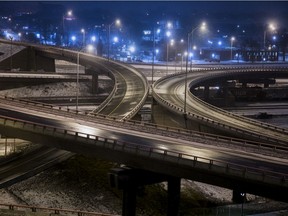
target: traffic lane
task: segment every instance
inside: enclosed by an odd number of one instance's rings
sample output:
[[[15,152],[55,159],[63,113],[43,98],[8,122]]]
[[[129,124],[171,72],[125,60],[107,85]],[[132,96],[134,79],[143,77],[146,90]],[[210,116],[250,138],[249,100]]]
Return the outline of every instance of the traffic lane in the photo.
[[[17,119],[33,123],[42,124],[48,125],[52,127],[56,127],[57,126],[57,122],[55,122],[55,119],[47,118],[42,116],[31,114],[33,112],[31,109],[30,113],[25,113],[14,110],[4,108],[0,107],[0,115],[5,117],[9,117],[17,120]]]
[[[118,66],[116,71],[115,69],[115,75],[117,72],[117,77],[118,77],[126,83],[125,89],[120,90],[125,91],[123,96],[121,100],[117,100],[118,104],[114,103],[116,105],[112,111],[107,115],[112,116],[119,118],[120,117],[124,117],[134,110],[137,105],[142,101],[143,97],[145,94],[145,86],[142,79],[138,79],[140,78],[135,74],[126,72],[126,71],[130,71],[125,68],[121,67]]]
[[[251,154],[246,152],[240,151],[233,149],[216,148],[212,146],[191,142],[166,137],[164,141],[163,136],[162,136],[135,131],[102,125],[94,124],[90,123],[92,126],[87,126],[88,123],[62,120],[58,117],[58,119],[51,119],[44,117],[27,114],[15,111],[11,112],[9,116],[31,122],[43,124],[48,126],[60,128],[64,130],[70,130],[105,138],[118,140],[127,143],[133,144],[165,151],[165,150],[199,157],[197,159],[204,158],[221,161],[227,163],[238,164],[252,168],[263,169],[276,172],[280,172],[286,174],[288,173],[287,160],[285,159],[278,159],[270,157],[266,160],[265,158],[261,158],[260,155]],[[0,109],[0,113],[3,114],[3,109]],[[7,110],[4,110],[4,114],[7,114]]]
[[[0,170],[0,188],[3,186],[7,187],[8,186],[15,183],[15,181],[21,181],[20,176],[26,176],[26,178],[40,172],[44,169],[49,167],[64,160],[66,160],[75,154],[68,151],[52,148],[46,146],[42,146],[41,148],[35,149],[27,154],[24,154],[20,157],[18,157],[14,160],[7,163],[1,165]]]
[[[281,133],[267,129],[262,127],[257,124],[253,124],[250,120],[244,122],[245,118],[240,120],[233,118],[230,116],[224,115],[220,112],[214,111],[205,107],[201,104],[195,105],[196,102],[192,100],[188,96],[187,101],[186,107],[188,112],[193,113],[197,115],[204,116],[209,119],[213,120],[215,122],[219,122],[221,123],[226,122],[225,124],[233,128],[241,129],[245,131],[250,131],[248,132],[254,131],[254,133],[260,136],[266,136],[266,138],[268,134],[276,139],[282,140],[284,143],[288,140],[286,134]],[[160,82],[155,86],[155,90],[164,100],[168,101],[178,107],[184,109],[184,87],[181,88],[181,85],[184,86],[183,84],[186,77],[182,74],[172,79],[167,79]],[[194,80],[198,76],[194,74],[189,72],[187,80],[188,78],[187,84]],[[209,72],[205,73],[205,75],[210,73]]]
[[[143,98],[145,94],[144,89],[145,91],[145,85],[142,79],[138,75],[127,68],[123,66],[112,62],[108,62],[104,61],[101,64],[114,74],[115,78],[117,82],[117,89],[115,95],[109,103],[98,113],[102,114],[112,116],[119,119],[127,116],[130,112],[134,110],[136,106],[140,103]]]
[[[136,82],[135,88],[134,86],[131,90],[127,90],[125,96],[118,105],[108,116],[119,117],[117,118],[122,117],[122,118],[130,114],[140,103],[143,97],[144,91],[143,93],[144,87],[140,82],[138,86]]]
[[[106,106],[97,113],[108,116],[109,115],[114,111],[121,102],[125,96],[127,87],[126,84],[126,83],[122,76],[120,76],[117,72],[113,72],[116,81],[115,86],[116,84],[116,90],[113,98],[105,105]]]

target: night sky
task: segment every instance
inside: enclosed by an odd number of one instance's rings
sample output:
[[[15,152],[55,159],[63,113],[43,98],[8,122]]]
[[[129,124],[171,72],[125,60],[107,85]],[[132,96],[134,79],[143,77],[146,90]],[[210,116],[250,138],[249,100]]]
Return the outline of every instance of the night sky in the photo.
[[[13,12],[26,10],[27,11],[35,11],[40,10],[43,5],[62,6],[64,10],[72,9],[78,15],[85,18],[86,16],[97,15],[97,13],[108,13],[112,16],[129,17],[132,15],[136,17],[141,17],[145,16],[149,19],[168,18],[180,15],[186,17],[192,17],[196,15],[201,18],[209,17],[218,19],[220,18],[232,16],[247,19],[243,15],[250,17],[254,17],[258,14],[258,18],[274,17],[279,18],[286,17],[288,13],[288,2],[284,1],[17,1],[19,2],[11,1],[0,1],[0,12],[5,14]]]
[[[79,25],[85,28],[91,26],[105,24],[113,22],[116,18],[120,18],[124,28],[134,31],[134,29],[151,25],[160,20],[179,20],[184,30],[184,32],[203,21],[206,21],[211,29],[217,30],[223,28],[230,29],[229,25],[234,26],[238,25],[245,26],[248,34],[249,29],[248,25],[250,25],[251,32],[258,26],[260,29],[269,22],[276,22],[279,27],[288,28],[288,1],[17,1],[0,1],[0,15],[13,15],[20,11],[31,11],[42,17],[46,17],[51,20],[60,20],[64,13],[71,9]]]

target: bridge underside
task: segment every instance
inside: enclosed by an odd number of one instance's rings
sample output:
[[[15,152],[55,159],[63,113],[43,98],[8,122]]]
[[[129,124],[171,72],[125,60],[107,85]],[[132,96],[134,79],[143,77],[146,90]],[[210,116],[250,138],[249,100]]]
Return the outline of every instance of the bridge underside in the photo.
[[[46,72],[55,72],[55,60],[51,58],[45,57],[41,55],[32,47],[28,47],[24,49],[0,62],[0,69],[5,70],[10,70],[31,71],[38,71],[40,70]]]
[[[288,189],[286,186],[286,179],[283,179],[283,184],[272,184],[266,180],[266,176],[264,175],[259,179],[252,180],[251,178],[246,178],[250,174],[243,171],[235,173],[235,169],[228,167],[219,169],[215,165],[193,160],[195,161],[171,157],[162,155],[156,152],[155,153],[147,152],[140,153],[140,150],[136,148],[137,154],[128,147],[126,151],[121,145],[118,147],[113,143],[98,140],[97,142],[90,140],[85,137],[81,138],[73,135],[71,136],[67,134],[62,137],[55,137],[53,133],[49,134],[35,133],[23,130],[5,126],[1,124],[0,127],[0,131],[5,135],[11,137],[15,137],[37,143],[81,154],[119,163],[124,164],[130,167],[149,171],[173,177],[189,179],[223,187],[230,189],[249,193],[281,201],[288,202],[288,196],[287,198]]]

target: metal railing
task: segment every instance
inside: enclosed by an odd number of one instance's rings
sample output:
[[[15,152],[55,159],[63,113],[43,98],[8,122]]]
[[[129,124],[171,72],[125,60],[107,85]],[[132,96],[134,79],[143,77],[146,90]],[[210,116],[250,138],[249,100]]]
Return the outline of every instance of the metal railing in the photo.
[[[0,204],[0,207],[4,207],[1,209],[5,208],[11,211],[17,211],[21,210],[28,211],[28,210],[34,213],[38,212],[41,213],[46,213],[44,212],[55,214],[55,215],[63,213],[65,214],[81,216],[118,216],[120,215],[102,213],[92,212],[76,210],[65,209],[55,208],[50,208],[34,206],[23,205],[13,204]]]
[[[107,151],[115,151],[139,157],[143,157],[152,160],[166,162],[176,164],[181,170],[181,167],[189,167],[190,169],[205,170],[215,174],[221,175],[225,174],[231,176],[264,182],[273,185],[281,186],[285,188],[288,187],[288,181],[286,181],[288,174],[286,173],[279,173],[268,170],[264,170],[256,168],[214,159],[202,157],[197,156],[199,155],[186,154],[182,152],[168,150],[159,148],[149,147],[142,145],[137,145],[137,144],[94,135],[76,131],[39,124],[11,118],[0,117],[0,124],[11,129],[19,129],[25,131],[59,139],[67,140],[72,142],[85,143],[91,146],[91,148],[99,148],[104,149]],[[154,166],[158,166],[156,162]],[[118,157],[121,157],[120,153]],[[123,156],[125,159],[125,155],[121,155]]]
[[[269,155],[276,155],[280,157],[288,157],[288,147],[280,145],[257,142],[236,138],[217,135],[210,134],[202,132],[195,131],[182,129],[178,128],[168,127],[164,125],[158,125],[150,123],[146,123],[129,120],[125,120],[121,122],[116,120],[115,118],[110,118],[109,116],[86,113],[77,112],[76,110],[58,107],[47,104],[21,99],[17,99],[5,96],[4,99],[0,97],[1,103],[3,104],[8,103],[6,104],[12,103],[11,105],[15,107],[24,107],[27,109],[37,111],[43,113],[47,113],[59,116],[67,117],[72,119],[76,119],[83,120],[86,122],[93,122],[99,124],[99,123],[110,126],[118,128],[125,128],[130,130],[139,131],[144,133],[155,134],[162,136],[176,138],[193,142],[197,142],[207,144],[220,146],[228,148],[239,148],[243,150],[248,151],[256,152],[260,154]],[[204,119],[201,117],[197,117],[202,121]]]
[[[202,121],[204,123],[225,129],[227,129],[244,135],[248,135],[257,139],[261,138],[263,140],[270,142],[278,143],[280,145],[287,145],[287,141],[274,138],[268,136],[264,137],[266,134],[255,133],[250,131],[241,129],[227,125],[224,123],[206,117],[196,113],[187,112],[187,116],[200,122]],[[191,81],[189,87],[195,86],[199,83],[213,78],[222,77],[229,75],[238,73],[239,74],[251,72],[264,72],[262,71],[271,72],[277,70],[281,71],[283,73],[287,72],[288,68],[284,67],[274,68],[276,67],[261,68],[261,69],[253,67],[244,68],[240,67],[241,68],[230,67],[232,68],[215,68],[222,72],[208,74],[204,76],[198,77]],[[195,103],[201,104],[209,110],[213,110],[219,112],[224,115],[229,116],[233,118],[240,119],[243,121],[250,123],[254,125],[276,131],[283,134],[288,134],[287,129],[264,123],[233,114],[229,112],[209,104],[203,101],[192,94],[189,95],[193,98]],[[153,97],[163,106],[174,112],[178,113],[180,115],[184,115],[184,109],[176,104],[173,104],[165,99],[155,92],[153,87]],[[162,78],[158,80],[154,83],[154,87],[159,83],[163,81],[180,75],[184,75],[184,73],[180,73],[176,74],[172,74],[168,76]],[[205,69],[193,70],[193,73],[197,71],[199,72],[208,71],[216,71],[210,68],[209,69]]]
[[[111,61],[110,64],[116,64],[138,75],[138,76],[142,81],[144,85],[144,94],[140,101],[130,112],[120,119],[121,120],[125,120],[133,117],[141,108],[145,102],[146,98],[149,92],[148,85],[149,87],[148,82],[144,75],[141,72],[130,66],[129,67],[124,64],[113,61]],[[110,94],[104,102],[98,107],[94,110],[91,112],[95,113],[94,112],[98,113],[107,106],[107,105],[113,98],[117,90],[117,84],[118,82],[116,77],[110,69],[102,64],[101,61],[106,63],[107,60],[103,58],[85,53],[80,54],[90,58],[91,59],[87,60],[87,64],[95,64],[95,61],[97,61],[97,64],[100,65],[108,70],[110,75],[115,84]],[[68,58],[72,62],[76,62],[77,57],[77,53],[76,51],[60,49],[61,48],[56,48],[37,46],[37,48],[45,53],[50,54],[55,57]],[[62,53],[61,55],[59,54]]]

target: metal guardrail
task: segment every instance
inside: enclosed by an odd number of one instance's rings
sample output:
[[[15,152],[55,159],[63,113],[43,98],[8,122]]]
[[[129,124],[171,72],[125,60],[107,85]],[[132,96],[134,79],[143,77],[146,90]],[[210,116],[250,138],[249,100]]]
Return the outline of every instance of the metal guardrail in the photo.
[[[243,135],[248,135],[257,139],[264,140],[264,139],[268,142],[272,142],[276,144],[277,142],[278,146],[287,146],[287,142],[282,142],[277,139],[266,137],[262,134],[251,133],[250,131],[240,129],[235,127],[229,126],[225,124],[208,118],[194,113],[189,112],[188,111],[187,116],[200,122],[209,124],[219,128],[220,127],[227,130],[242,134]],[[171,110],[175,112],[175,110],[178,114],[183,115],[184,113],[184,109],[180,108],[176,105],[170,103],[166,101],[166,100],[155,94],[153,95],[155,99],[159,99],[157,101],[164,106]]]
[[[114,96],[116,92],[117,88],[117,81],[115,76],[113,76],[112,80],[114,81],[114,85],[112,90],[106,99],[95,109],[90,112],[91,113],[98,113],[102,111],[112,99]],[[109,70],[108,67],[107,69]],[[111,74],[113,74],[112,72]]]
[[[263,138],[263,134],[254,134],[249,131],[239,129],[234,127],[228,126],[222,123],[194,113],[187,113],[187,117],[190,117],[197,120],[201,121],[220,127],[237,132],[243,134],[251,136],[255,138]],[[209,76],[203,76],[194,80],[190,83],[189,87],[193,86],[193,85],[205,80],[211,79],[211,77],[216,77],[220,75],[224,76],[228,74],[237,72],[240,73],[252,71],[263,71],[263,68],[259,69],[259,68],[250,67],[243,69],[242,67],[235,69],[235,66],[230,68],[216,68],[221,71],[225,70],[227,72],[223,73],[210,74]],[[174,112],[176,111],[178,114],[183,115],[184,113],[184,109],[178,106],[167,101],[155,92],[153,87],[153,97],[161,104],[169,109]],[[288,133],[288,131],[285,129],[265,123],[261,123],[255,120],[251,120],[247,118],[244,119],[248,122],[254,123],[262,127],[268,128],[272,130],[276,130],[282,133]],[[224,115],[240,118],[240,117],[227,111],[221,109],[208,104],[199,99],[195,96],[193,96],[197,102],[200,101],[204,106],[207,105],[208,109],[217,110],[221,110],[221,113],[226,114]],[[156,81],[153,86],[156,86],[160,82],[164,80],[169,79],[172,77],[178,76],[180,74],[184,75],[186,73],[178,73],[176,74],[172,74],[168,76],[162,78]],[[266,141],[273,141],[274,143],[278,143],[282,145],[287,145],[287,142],[272,138],[266,137]],[[193,72],[213,71],[215,70],[210,68],[208,69],[207,68],[203,69],[193,70]],[[276,67],[270,67],[266,70],[270,71],[274,71]],[[279,67],[284,71],[288,71],[288,68]]]
[[[281,157],[288,157],[288,147],[279,146],[274,144],[268,144],[259,142],[255,142],[241,139],[217,135],[210,134],[202,132],[195,131],[169,127],[162,125],[158,125],[150,123],[146,123],[128,120],[125,120],[122,122],[117,121],[115,118],[110,118],[109,116],[87,113],[80,113],[75,110],[53,106],[49,104],[45,104],[33,101],[26,100],[22,99],[17,99],[5,96],[5,101],[0,99],[3,104],[11,102],[13,106],[18,106],[25,107],[28,109],[56,115],[63,116],[75,119],[81,119],[87,122],[93,122],[111,126],[115,127],[128,128],[128,129],[147,133],[156,134],[167,137],[175,137],[180,139],[208,144],[221,146],[229,148],[237,148],[241,147],[247,151],[257,152],[266,155],[271,155],[275,154]]]
[[[288,174],[274,172],[269,170],[265,170],[249,167],[220,160],[216,160],[195,155],[187,154],[181,152],[166,150],[159,148],[154,148],[121,141],[109,138],[102,137],[76,131],[39,124],[34,123],[21,120],[22,121],[12,118],[8,118],[0,117],[0,124],[11,129],[19,129],[24,131],[52,137],[55,138],[69,140],[73,142],[85,143],[94,147],[92,148],[100,148],[109,151],[116,151],[128,154],[137,155],[152,160],[177,164],[180,170],[182,166],[200,170],[205,170],[215,174],[221,175],[225,174],[231,176],[253,180],[254,180],[284,187],[288,187]]]
[[[121,119],[119,120],[121,121],[130,119],[141,109],[145,102],[147,97],[148,97],[149,91],[149,85],[148,81],[142,72],[139,71],[131,66],[129,66],[129,67],[123,64],[116,62],[114,62],[114,63],[119,65],[131,71],[132,71],[139,76],[142,80],[144,84],[145,89],[144,92],[145,92],[144,97],[142,97],[141,101],[134,107],[132,111],[130,111],[128,115],[125,116]]]
[[[288,130],[277,126],[262,122],[234,114],[212,105],[200,99],[191,93],[190,92],[190,96],[194,98],[193,99],[207,107],[229,116],[233,116],[233,118],[241,119],[241,121],[251,122],[255,125],[259,125],[259,126],[271,129],[282,132],[288,134]],[[284,67],[278,68],[279,67],[271,69],[272,68],[268,68],[256,69],[258,70],[253,69],[252,71],[248,70],[242,70],[244,69],[238,70],[233,70],[233,72],[230,71],[225,73],[224,76],[247,73],[252,72],[275,72],[275,70],[287,73],[288,71],[288,67],[282,68]],[[196,85],[200,82],[211,79],[215,79],[220,76],[223,77],[223,73],[217,73],[215,74],[211,74],[211,75],[199,78],[195,78],[194,80],[190,82],[190,86],[188,87],[192,87]]]
[[[125,116],[120,119],[120,120],[124,120],[132,118],[141,108],[145,102],[149,92],[148,89],[148,82],[144,75],[141,72],[130,66],[129,67],[124,64],[118,62],[112,61],[111,62],[112,64],[116,64],[131,71],[139,76],[143,82],[145,87],[144,94],[139,103]],[[59,53],[63,53],[62,54],[61,58],[66,57],[64,58],[69,58],[72,62],[76,61],[77,57],[77,52],[72,50],[66,50],[58,48],[47,47],[43,46],[37,46],[37,48],[41,51],[52,54],[53,55],[59,56]],[[114,82],[115,84],[112,91],[105,101],[98,107],[94,110],[91,112],[94,112],[99,113],[112,99],[117,89],[117,82],[116,78],[113,74],[110,69],[106,67],[109,72],[110,70],[110,77]],[[83,55],[87,57],[93,58],[93,60],[98,62],[96,63],[105,67],[100,61],[106,61],[108,60],[101,57],[100,57],[81,52],[81,55]],[[93,61],[90,58],[91,62]]]
[[[4,207],[11,211],[16,211],[22,209],[26,210],[24,211],[28,211],[28,210],[34,213],[38,212],[41,213],[49,213],[57,215],[62,213],[71,215],[84,216],[118,216],[120,215],[110,214],[101,213],[84,211],[76,210],[65,209],[55,208],[51,208],[32,206],[25,205],[7,204],[0,204],[0,207]]]

